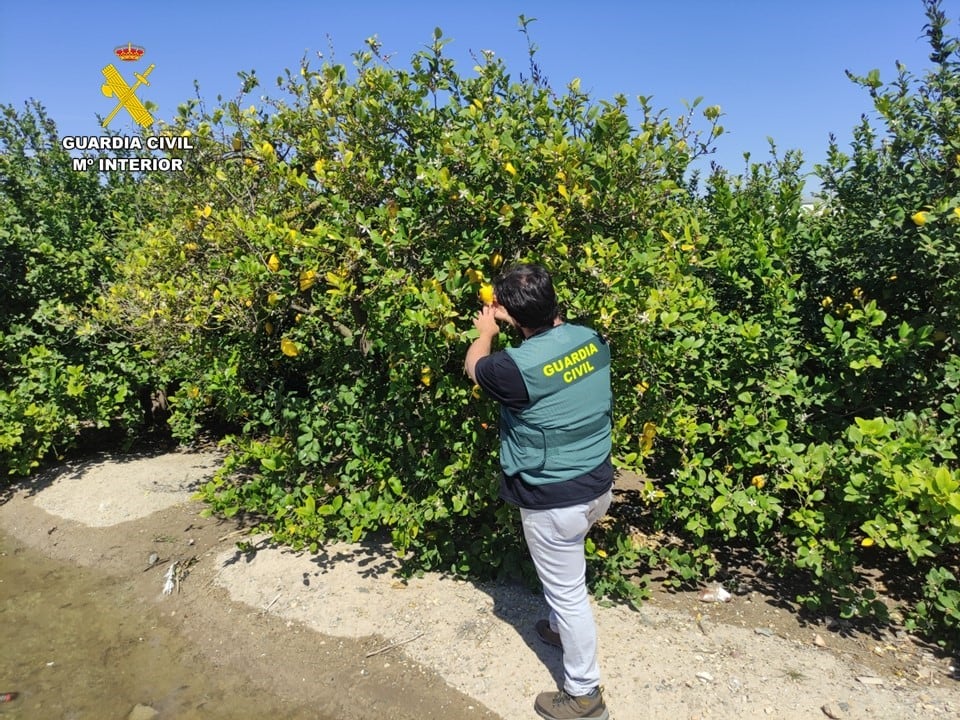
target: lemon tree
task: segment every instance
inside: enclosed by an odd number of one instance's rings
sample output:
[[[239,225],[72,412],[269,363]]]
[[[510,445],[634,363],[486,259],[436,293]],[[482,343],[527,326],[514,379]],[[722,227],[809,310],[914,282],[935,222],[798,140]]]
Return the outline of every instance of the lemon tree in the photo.
[[[683,183],[687,167],[720,133],[718,109],[703,113],[694,103],[688,114],[672,121],[643,101],[639,133],[628,118],[627,100],[593,103],[574,80],[559,94],[538,81],[516,82],[493,53],[484,53],[470,73],[461,75],[444,52],[446,41],[438,29],[431,45],[399,70],[382,62],[375,38],[346,65],[303,66],[279,79],[284,100],[248,104],[243,97],[209,111],[188,103],[164,132],[191,134],[197,152],[185,175],[146,177],[143,191],[163,199],[157,218],[141,233],[103,302],[102,315],[152,348],[155,370],[170,392],[174,434],[187,441],[202,427],[214,425],[231,434],[232,459],[203,493],[218,512],[256,514],[281,540],[315,546],[330,536],[356,540],[386,528],[399,554],[413,558],[419,567],[439,567],[460,573],[517,570],[522,556],[514,514],[498,500],[497,407],[478,393],[462,372],[463,354],[473,335],[471,318],[490,297],[492,276],[514,261],[543,261],[555,270],[569,315],[624,336],[645,303],[633,297],[657,250],[627,249],[639,238],[660,238],[653,229],[689,191]],[[625,415],[617,431],[637,434],[644,421]],[[259,84],[255,74],[243,74],[245,92]],[[622,366],[634,365],[625,344]]]
[[[27,475],[51,455],[60,456],[76,442],[78,432],[111,426],[139,431],[143,415],[140,411],[141,392],[150,386],[137,353],[122,337],[94,322],[89,310],[103,283],[109,280],[131,222],[129,211],[136,203],[136,184],[117,173],[106,177],[74,171],[68,153],[61,148],[54,123],[39,103],[29,102],[22,110],[0,105],[0,268],[0,420],[0,466],[6,474]]]

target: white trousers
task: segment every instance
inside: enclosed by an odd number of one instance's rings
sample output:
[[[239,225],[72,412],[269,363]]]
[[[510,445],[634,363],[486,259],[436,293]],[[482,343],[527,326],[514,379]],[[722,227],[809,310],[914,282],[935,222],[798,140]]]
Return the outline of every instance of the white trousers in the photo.
[[[547,510],[520,509],[525,538],[550,610],[549,619],[551,629],[559,633],[563,648],[564,690],[573,697],[587,694],[601,683],[597,652],[597,633],[585,583],[586,564],[584,546],[585,537],[592,525],[606,513],[612,499],[612,490],[589,503]]]

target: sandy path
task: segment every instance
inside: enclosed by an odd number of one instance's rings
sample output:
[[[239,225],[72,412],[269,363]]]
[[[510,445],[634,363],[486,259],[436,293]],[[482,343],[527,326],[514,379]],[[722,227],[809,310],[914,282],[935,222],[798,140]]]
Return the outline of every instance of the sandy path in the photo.
[[[441,678],[465,703],[466,716],[536,718],[531,704],[537,692],[555,687],[560,675],[560,652],[537,641],[532,624],[545,613],[543,599],[516,585],[458,582],[432,574],[403,583],[392,574],[389,549],[360,545],[335,545],[316,556],[268,548],[243,555],[229,542],[211,542],[199,558],[213,584],[232,600],[285,622],[291,633],[307,626],[319,634],[311,646],[326,655],[341,641],[359,642],[368,650],[344,671],[380,674],[411,663]],[[620,607],[595,607],[601,643],[601,664],[610,716],[623,720],[646,717],[802,719],[832,716],[854,719],[956,717],[960,710],[960,683],[946,676],[948,660],[922,677],[884,676],[837,651],[840,642],[828,637],[822,648],[805,638],[758,634],[756,629],[712,621],[707,608],[691,594],[686,605],[662,607],[654,599],[639,613]],[[59,470],[9,498],[0,511],[0,527],[35,546],[48,543],[41,528],[61,517],[69,527],[96,528],[105,548],[117,547],[108,534],[136,534],[138,525],[160,517],[163,509],[180,508],[185,514],[171,515],[169,522],[181,522],[201,509],[190,501],[191,489],[210,475],[217,462],[213,455],[174,453],[154,457],[81,463]],[[97,558],[97,549],[75,547],[76,562],[86,564]],[[221,601],[222,614],[230,615],[230,603]],[[750,601],[738,595],[730,605]],[[291,669],[276,667],[278,676]],[[695,622],[701,610],[707,619]]]

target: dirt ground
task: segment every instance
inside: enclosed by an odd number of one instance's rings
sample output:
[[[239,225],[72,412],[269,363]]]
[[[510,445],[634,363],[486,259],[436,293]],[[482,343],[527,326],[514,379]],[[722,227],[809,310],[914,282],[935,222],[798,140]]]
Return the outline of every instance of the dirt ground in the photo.
[[[515,584],[460,582],[432,574],[403,583],[394,575],[390,549],[372,544],[330,546],[319,554],[295,553],[254,541],[254,552],[242,552],[235,543],[246,538],[234,524],[201,516],[202,505],[190,499],[192,489],[209,477],[218,462],[214,454],[178,452],[148,456],[102,457],[57,467],[0,498],[0,528],[9,538],[47,556],[124,580],[213,666],[294,705],[314,708],[320,717],[355,718],[534,719],[533,698],[538,692],[556,687],[561,677],[561,652],[538,642],[533,623],[546,612],[542,598]],[[960,715],[960,675],[952,662],[896,629],[866,636],[839,622],[805,624],[775,596],[740,589],[728,603],[703,603],[697,593],[656,592],[641,610],[595,606],[607,703],[613,718],[628,720],[641,717],[714,718],[946,718]],[[177,561],[179,584],[169,596],[162,593],[165,572]],[[144,717],[165,718],[147,706]],[[249,718],[262,716],[252,707]]]

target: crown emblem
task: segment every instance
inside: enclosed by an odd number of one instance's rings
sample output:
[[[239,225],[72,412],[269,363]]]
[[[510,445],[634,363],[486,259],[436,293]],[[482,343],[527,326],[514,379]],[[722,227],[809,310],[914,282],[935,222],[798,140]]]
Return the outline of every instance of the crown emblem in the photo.
[[[142,57],[145,52],[144,48],[132,45],[132,43],[128,43],[128,45],[115,48],[114,52],[122,61],[131,62],[137,61]]]

